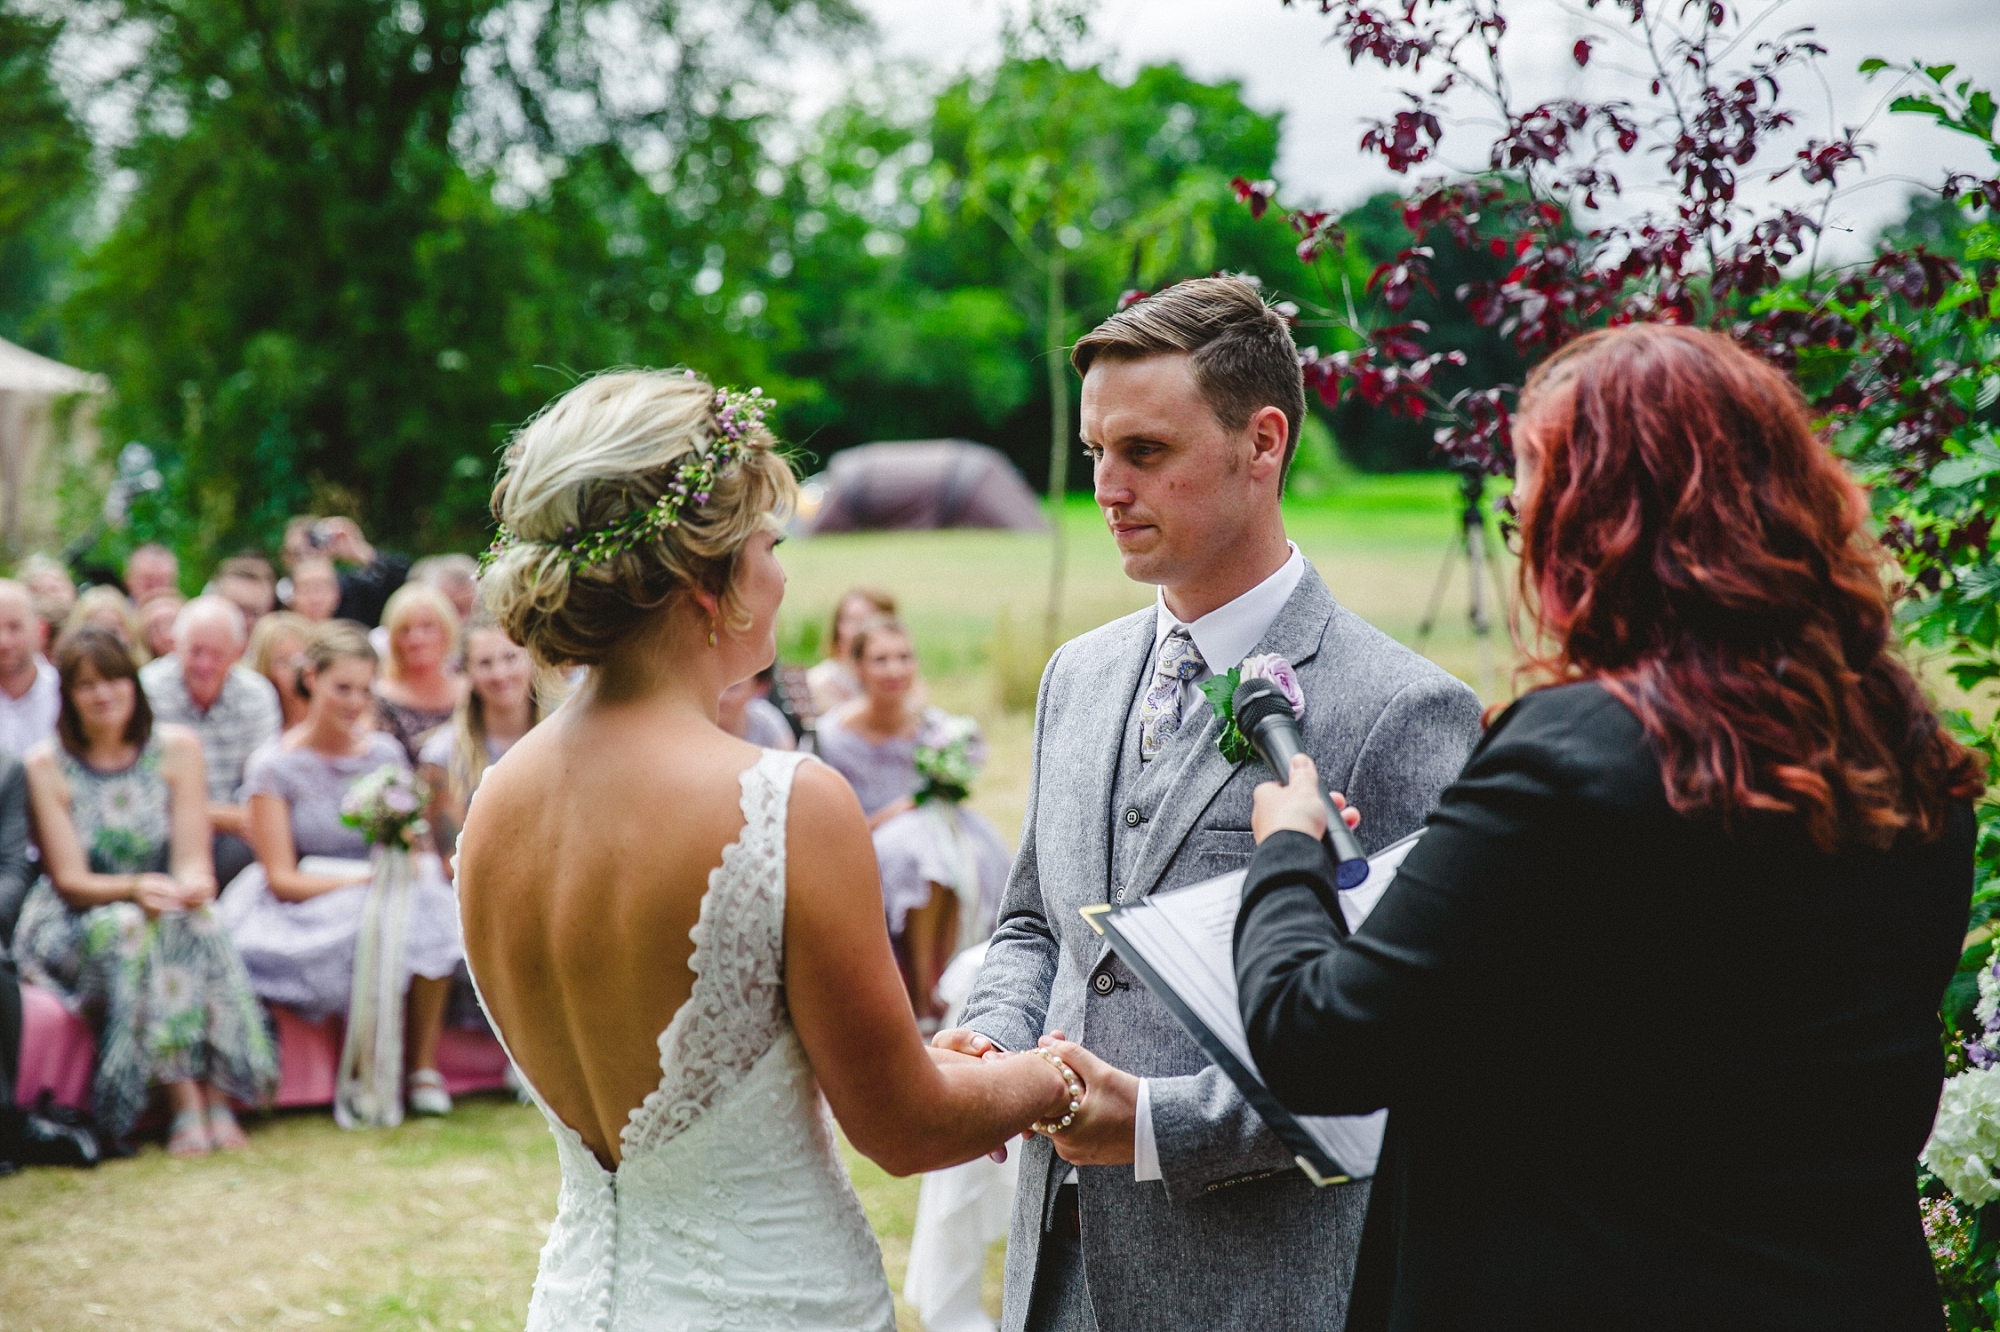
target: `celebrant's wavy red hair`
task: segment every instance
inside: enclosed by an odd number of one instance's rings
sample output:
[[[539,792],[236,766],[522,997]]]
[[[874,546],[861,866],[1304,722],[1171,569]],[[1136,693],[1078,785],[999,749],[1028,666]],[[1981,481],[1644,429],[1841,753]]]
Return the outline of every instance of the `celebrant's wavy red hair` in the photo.
[[[1927,842],[1941,833],[1950,801],[1977,796],[1986,786],[1983,763],[1944,732],[1912,676],[1891,649],[1890,562],[1868,531],[1866,497],[1813,432],[1806,403],[1787,377],[1719,334],[1681,327],[1642,325],[1595,332],[1562,349],[1534,372],[1523,393],[1515,437],[1524,468],[1520,505],[1522,601],[1540,638],[1528,668],[1550,683],[1594,678],[1634,711],[1657,750],[1669,803],[1680,814],[1717,816],[1729,827],[1760,816],[1795,816],[1822,851],[1853,844],[1884,848],[1906,836]]]

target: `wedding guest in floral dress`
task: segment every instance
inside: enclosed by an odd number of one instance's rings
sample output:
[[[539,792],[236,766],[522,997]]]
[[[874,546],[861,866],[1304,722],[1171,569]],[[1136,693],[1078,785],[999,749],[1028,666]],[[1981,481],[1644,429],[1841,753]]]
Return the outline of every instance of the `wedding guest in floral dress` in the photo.
[[[996,828],[983,815],[962,806],[920,806],[915,798],[925,785],[914,754],[949,721],[941,709],[912,706],[917,666],[906,629],[886,615],[866,622],[852,636],[851,660],[863,696],[818,720],[817,755],[848,779],[868,817],[882,879],[884,905],[917,1017],[927,1021],[944,1015],[934,988],[956,949],[978,941],[989,929],[1012,859]]]
[[[92,1100],[101,1127],[118,1139],[132,1133],[155,1085],[165,1087],[174,1111],[168,1150],[182,1156],[242,1146],[243,1136],[228,1101],[259,1103],[276,1087],[276,1060],[243,965],[208,904],[217,892],[210,855],[205,771],[197,739],[181,727],[155,726],[132,657],[114,631],[88,624],[63,639],[56,654],[62,689],[57,737],[32,749],[27,760],[30,800],[45,873],[25,902],[14,942],[24,979],[56,991],[91,1023],[99,1039]]]
[[[375,687],[380,728],[399,740],[412,767],[418,762],[424,737],[449,722],[464,690],[464,681],[450,670],[458,644],[461,623],[451,602],[437,589],[415,582],[405,584],[390,597],[384,610],[382,628],[387,640],[387,659]]]
[[[347,1011],[352,985],[354,952],[371,874],[365,837],[341,819],[341,803],[352,783],[386,765],[408,769],[402,746],[391,736],[369,729],[376,659],[365,633],[352,622],[330,621],[314,627],[307,643],[303,682],[310,701],[306,720],[251,756],[242,793],[248,805],[258,864],[234,881],[220,909],[260,998],[296,1009],[310,1020]],[[448,1114],[452,1105],[434,1059],[451,977],[462,958],[456,897],[434,853],[416,856],[417,876],[402,964],[406,974],[406,1105],[415,1113]]]

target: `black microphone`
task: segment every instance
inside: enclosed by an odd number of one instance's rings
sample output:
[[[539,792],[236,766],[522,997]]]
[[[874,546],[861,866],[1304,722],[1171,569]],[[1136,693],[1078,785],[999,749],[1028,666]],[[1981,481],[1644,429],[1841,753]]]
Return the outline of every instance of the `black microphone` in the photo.
[[[1293,758],[1303,751],[1290,702],[1280,688],[1269,680],[1258,678],[1241,682],[1232,698],[1236,723],[1280,781],[1288,781]],[[1323,780],[1318,785],[1329,818],[1324,841],[1336,864],[1335,883],[1341,889],[1353,889],[1365,881],[1369,871],[1366,853],[1327,794]]]

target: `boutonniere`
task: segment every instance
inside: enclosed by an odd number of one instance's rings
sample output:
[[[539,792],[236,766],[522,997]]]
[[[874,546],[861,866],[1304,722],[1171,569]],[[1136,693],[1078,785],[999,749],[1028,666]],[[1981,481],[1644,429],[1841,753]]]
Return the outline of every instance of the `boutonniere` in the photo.
[[[1290,704],[1295,718],[1302,718],[1305,708],[1304,698],[1292,666],[1286,658],[1278,654],[1263,654],[1245,658],[1240,665],[1199,685],[1221,723],[1217,744],[1222,754],[1229,763],[1239,764],[1255,756],[1255,749],[1236,723],[1233,700],[1237,689],[1244,680],[1266,679],[1278,687]]]

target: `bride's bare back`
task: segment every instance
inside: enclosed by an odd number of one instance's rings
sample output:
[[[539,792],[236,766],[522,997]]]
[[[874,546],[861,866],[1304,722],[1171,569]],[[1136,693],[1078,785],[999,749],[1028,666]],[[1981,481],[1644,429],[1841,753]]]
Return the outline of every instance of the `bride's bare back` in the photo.
[[[488,1006],[533,1086],[608,1167],[618,1161],[620,1133],[630,1113],[661,1082],[658,1039],[691,992],[692,929],[711,873],[742,829],[739,777],[760,751],[712,726],[692,725],[659,708],[567,707],[528,734],[483,784],[465,827],[459,872],[468,954]]]
[[[655,702],[603,704],[584,695],[528,735],[486,776],[461,839],[459,880],[468,958],[489,1009],[531,1084],[608,1169],[620,1160],[620,1135],[633,1110],[661,1083],[659,1038],[692,992],[692,929],[712,872],[743,827],[740,778],[761,753],[690,710]],[[837,773],[808,760],[793,778],[785,840],[784,982],[789,1016],[834,1113],[857,1148],[896,1174],[929,1169],[975,1157],[1065,1098],[1059,1081],[1040,1059],[1000,1066],[931,1052],[921,1041],[889,946],[871,840],[857,800]]]

